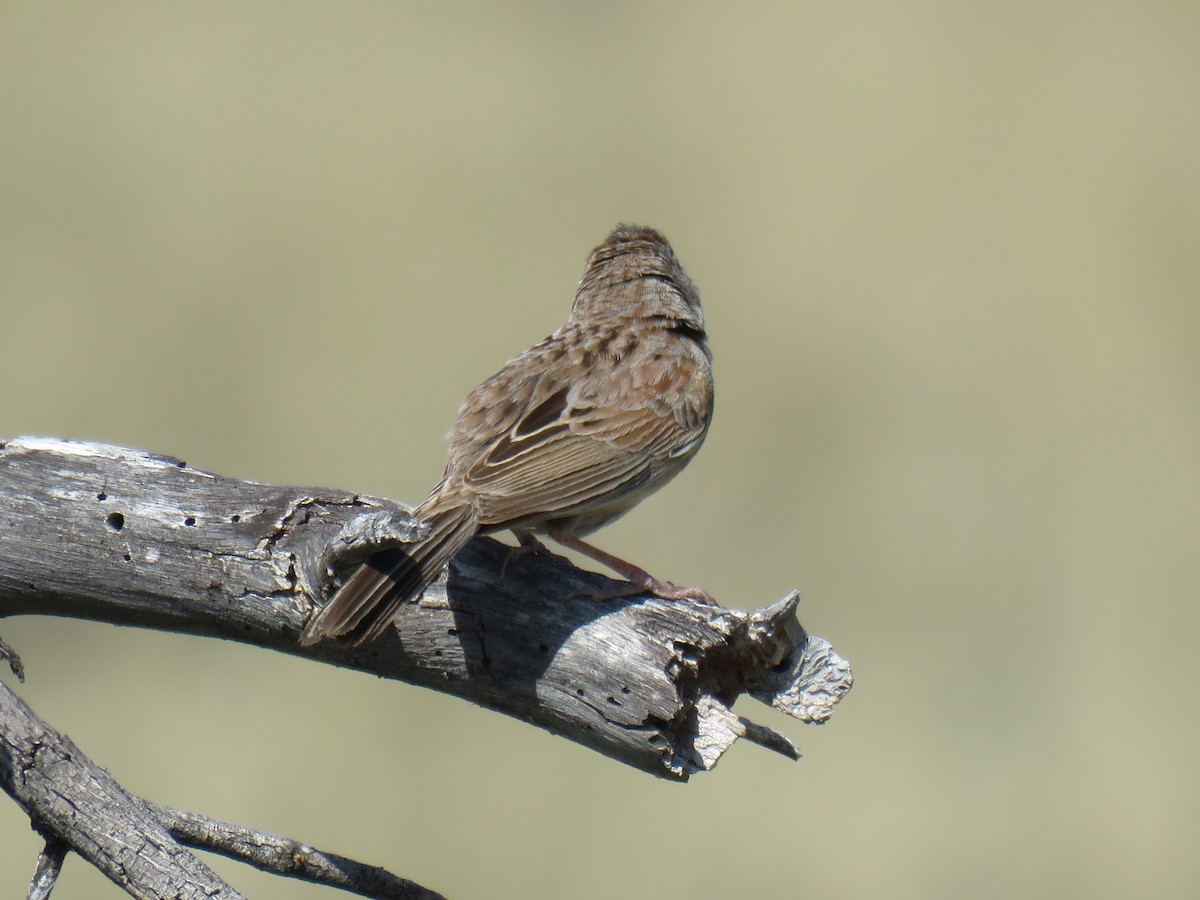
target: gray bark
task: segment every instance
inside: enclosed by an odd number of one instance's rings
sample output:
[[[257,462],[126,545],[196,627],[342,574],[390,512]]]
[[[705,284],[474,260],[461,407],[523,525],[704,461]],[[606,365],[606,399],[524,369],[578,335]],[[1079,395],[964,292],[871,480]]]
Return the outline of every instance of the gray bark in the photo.
[[[296,641],[305,620],[357,563],[381,546],[412,541],[425,529],[401,504],[339,490],[272,486],[231,479],[194,469],[181,461],[115,446],[21,437],[0,444],[0,615],[58,615],[230,639],[430,687],[519,717],[646,772],[678,781],[711,769],[739,736],[796,759],[800,753],[785,736],[733,713],[732,704],[746,693],[803,722],[823,723],[852,683],[850,668],[824,639],[808,635],[796,619],[797,594],[754,612],[644,596],[591,600],[612,581],[540,553],[511,557],[506,546],[483,536],[472,541],[421,597],[402,608],[396,628],[376,642],[349,650],[331,643],[303,649]],[[0,714],[0,735],[10,725]]]
[[[331,644],[302,649],[296,640],[303,623],[331,586],[330,568],[340,573],[386,542],[404,542],[423,528],[399,503],[337,490],[271,486],[226,478],[189,467],[181,461],[107,445],[25,437],[0,444],[0,616],[27,614],[60,615],[231,639],[435,688],[520,717],[653,774],[679,780],[711,768],[739,735],[796,756],[787,739],[730,712],[734,699],[746,692],[807,723],[824,721],[851,683],[850,669],[824,640],[809,636],[795,619],[796,594],[755,613],[645,596],[598,601],[577,593],[612,585],[609,579],[542,555],[518,556],[506,567],[507,547],[491,539],[477,538],[454,560],[446,576],[402,610],[396,630],[370,645],[350,650]]]
[[[273,873],[333,886],[379,900],[438,900],[442,896],[384,870],[316,849],[300,842],[148,802],[125,791],[104,769],[94,763],[69,739],[43,721],[4,684],[0,682],[0,785],[22,808],[48,841],[38,860],[28,896],[31,900],[50,897],[68,848],[74,850],[134,898],[243,898],[186,848],[205,849]]]
[[[46,725],[4,685],[0,686],[0,782],[49,840],[30,889],[48,895],[62,861],[58,844],[69,846],[132,896],[149,900],[159,897],[232,900],[243,897],[188,851],[179,845],[144,802],[124,791],[107,772],[93,763],[66,737]]]
[[[441,895],[378,867],[366,865],[339,855],[322,851],[302,842],[213,819],[191,812],[151,803],[149,807],[177,840],[190,847],[207,850],[250,865],[264,871],[337,887],[365,896],[382,900],[441,900]]]

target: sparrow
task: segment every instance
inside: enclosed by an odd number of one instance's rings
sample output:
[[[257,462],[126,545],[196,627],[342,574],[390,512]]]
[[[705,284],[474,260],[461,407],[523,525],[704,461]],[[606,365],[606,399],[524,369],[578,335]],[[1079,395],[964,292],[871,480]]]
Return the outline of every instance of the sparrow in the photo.
[[[299,642],[307,646],[330,638],[351,647],[375,640],[389,628],[403,603],[418,596],[475,534],[512,530],[524,551],[543,551],[539,533],[612,569],[629,582],[605,597],[647,593],[667,599],[693,598],[714,603],[704,590],[663,582],[643,570],[580,539],[621,516],[680,472],[703,444],[713,415],[714,391],[711,358],[699,294],[667,240],[652,228],[619,224],[589,256],[566,324],[506,364],[467,396],[450,433],[448,461],[442,479],[413,514],[429,526],[428,536],[413,544],[381,550],[359,567],[305,628]]]

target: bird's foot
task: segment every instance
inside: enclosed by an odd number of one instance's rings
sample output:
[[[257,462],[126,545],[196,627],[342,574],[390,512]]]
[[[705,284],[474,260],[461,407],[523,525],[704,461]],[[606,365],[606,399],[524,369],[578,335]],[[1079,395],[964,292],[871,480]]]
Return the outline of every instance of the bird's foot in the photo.
[[[692,599],[707,605],[717,605],[717,601],[705,590],[692,586],[680,586],[655,578],[643,569],[597,548],[573,536],[553,536],[557,542],[606,566],[626,579],[627,583],[614,588],[594,592],[587,590],[574,592],[571,596],[592,596],[596,599],[612,599],[646,593],[668,600]]]

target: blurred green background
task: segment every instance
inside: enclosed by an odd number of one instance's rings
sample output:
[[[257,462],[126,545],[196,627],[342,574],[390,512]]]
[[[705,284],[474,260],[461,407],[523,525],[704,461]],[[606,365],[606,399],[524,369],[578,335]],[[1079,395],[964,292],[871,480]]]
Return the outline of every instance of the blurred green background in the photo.
[[[669,579],[703,584],[730,606],[759,607],[799,587],[803,621],[852,661],[858,685],[826,728],[805,728],[765,708],[745,710],[798,739],[807,756],[796,765],[745,743],[687,786],[660,782],[525,725],[437,694],[235,645],[49,618],[1,623],[30,673],[19,693],[134,792],[380,863],[456,898],[818,896],[846,898],[1189,897],[1200,895],[1197,664],[1200,503],[1200,3],[1148,3],[400,4],[4,4],[0,9],[0,435],[43,434],[108,441],[175,455],[201,468],[261,481],[338,486],[419,501],[442,471],[445,434],[463,395],[496,366],[564,321],[586,254],[618,220],[654,225],[667,233],[703,293],[716,359],[718,410],[706,449],[676,483],[596,539]],[[0,896],[23,896],[40,844],[16,806],[0,802]],[[259,898],[332,896],[214,859],[233,884]],[[55,899],[125,896],[73,857]]]

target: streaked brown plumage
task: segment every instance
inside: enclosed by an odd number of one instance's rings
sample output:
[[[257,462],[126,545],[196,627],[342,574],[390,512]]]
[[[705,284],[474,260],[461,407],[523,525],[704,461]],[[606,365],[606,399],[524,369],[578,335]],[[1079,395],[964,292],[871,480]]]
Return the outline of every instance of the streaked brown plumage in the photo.
[[[332,637],[350,646],[373,640],[387,630],[402,604],[420,593],[474,534],[511,528],[525,546],[538,546],[531,532],[538,531],[609,566],[631,581],[629,592],[645,591],[669,598],[688,596],[709,599],[703,591],[658,581],[636,567],[582,542],[579,538],[616,519],[677,474],[700,448],[712,418],[713,400],[711,361],[698,292],[664,237],[650,228],[619,225],[590,256],[566,325],[513,360],[468,395],[450,434],[449,460],[441,481],[413,514],[431,525],[429,536],[414,545],[381,551],[353,574],[337,594],[307,625],[300,640],[307,645]]]

